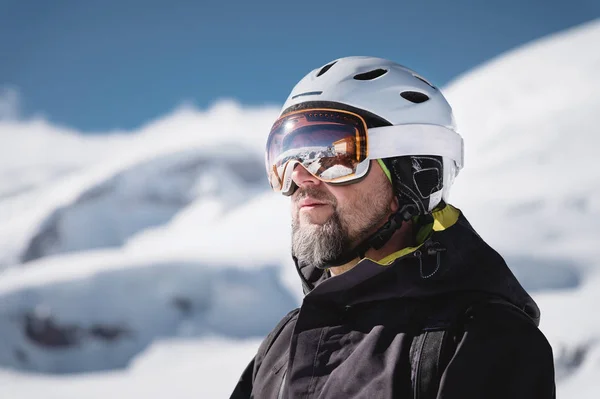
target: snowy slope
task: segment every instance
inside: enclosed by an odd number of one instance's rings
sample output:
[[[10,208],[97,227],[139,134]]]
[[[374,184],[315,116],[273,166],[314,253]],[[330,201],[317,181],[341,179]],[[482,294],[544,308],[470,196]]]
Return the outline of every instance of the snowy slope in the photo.
[[[452,198],[472,217],[484,236],[502,249],[514,252],[546,254],[550,258],[567,256],[585,268],[596,262],[598,235],[593,220],[600,220],[600,178],[597,165],[597,154],[600,144],[597,123],[597,114],[600,107],[600,73],[600,53],[597,49],[600,35],[600,24],[596,21],[563,34],[555,35],[514,51],[467,74],[450,85],[446,91],[455,111],[458,124],[465,140],[466,166],[456,183]]]
[[[132,236],[151,227],[164,224],[194,201],[196,206],[213,206],[212,217],[219,217],[224,211],[230,211],[246,199],[251,198],[266,187],[262,170],[262,163],[259,157],[249,157],[240,150],[238,154],[224,154],[216,150],[217,155],[205,150],[185,150],[152,159],[115,172],[102,181],[87,187],[72,202],[54,210],[47,216],[38,230],[30,239],[20,256],[20,262],[26,262],[50,255],[96,248],[121,246]],[[92,225],[95,229],[86,229]]]
[[[249,198],[268,187],[263,178],[262,138],[260,132],[265,131],[276,114],[272,109],[244,110],[234,103],[223,102],[204,113],[184,108],[165,118],[145,126],[135,134],[111,134],[104,138],[97,136],[82,136],[66,129],[50,126],[44,121],[15,122],[11,121],[0,122],[0,199],[0,268],[51,254],[96,248],[120,246],[136,233],[157,225],[162,225],[193,202],[203,200],[214,210],[213,215],[218,217],[219,209],[231,206],[242,198]],[[95,225],[94,231],[86,231],[85,225]]]
[[[33,375],[6,370],[0,370],[0,386],[5,397],[19,399],[33,399],[42,397],[46,399],[104,399],[108,398],[123,399],[146,398],[208,399],[228,398],[239,377],[237,370],[232,370],[232,365],[245,361],[254,355],[260,342],[255,340],[228,340],[220,338],[211,338],[202,341],[181,339],[160,341],[154,344],[142,355],[134,360],[128,370],[64,376]],[[210,381],[201,377],[210,375]]]
[[[261,156],[266,133],[277,114],[277,108],[247,109],[227,101],[202,112],[186,107],[128,134],[118,133],[102,137],[85,136],[41,121],[0,121],[0,264],[0,343],[0,385],[14,398],[26,398],[53,391],[60,398],[91,397],[163,397],[179,386],[178,397],[224,397],[249,359],[261,337],[299,298],[300,286],[289,259],[288,200],[267,191]],[[598,397],[600,318],[593,309],[600,296],[599,234],[594,223],[600,216],[600,175],[593,162],[600,140],[595,127],[595,113],[600,107],[600,52],[589,51],[600,41],[600,20],[515,50],[465,75],[444,90],[453,105],[466,147],[466,165],[456,183],[450,200],[463,210],[485,239],[501,251],[525,286],[532,290],[542,309],[542,327],[555,349],[560,397]],[[129,365],[125,371],[58,377],[23,374],[13,369],[59,373],[92,370],[108,370]]]
[[[554,348],[560,397],[598,397],[600,393],[600,344],[600,317],[594,309],[600,298],[600,248],[600,235],[595,223],[600,220],[600,174],[597,165],[597,154],[600,144],[596,121],[600,103],[600,51],[593,51],[600,42],[600,20],[554,35],[500,57],[458,79],[445,90],[454,109],[465,143],[466,156],[465,168],[457,179],[451,199],[462,208],[485,239],[503,253],[518,277],[530,288],[541,289],[534,297],[542,309],[542,328]],[[569,288],[561,292],[549,292],[550,288]]]
[[[243,268],[223,262],[201,263],[188,260],[151,261],[147,258],[141,259],[105,251],[51,258],[26,273],[7,272],[0,281],[0,364],[14,368],[42,372],[67,373],[115,369],[127,366],[128,362],[156,339],[168,337],[188,338],[217,335],[235,338],[260,337],[269,332],[269,325],[293,308],[296,301],[282,286],[273,267],[260,264],[256,267]]]

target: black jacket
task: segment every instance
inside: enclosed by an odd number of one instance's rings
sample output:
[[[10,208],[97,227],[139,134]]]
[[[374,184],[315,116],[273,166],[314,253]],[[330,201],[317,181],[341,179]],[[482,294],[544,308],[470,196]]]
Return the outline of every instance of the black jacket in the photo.
[[[501,257],[481,239],[457,209],[449,206],[435,214],[434,230],[419,248],[410,250],[386,266],[364,258],[354,269],[331,279],[328,273],[310,266],[297,266],[307,294],[300,309],[290,313],[267,338],[235,387],[232,398],[410,398],[428,396],[440,399],[461,398],[555,398],[555,388],[552,349],[538,327],[540,314],[536,304],[520,285]],[[415,347],[416,338],[428,330],[441,332],[449,337],[448,351],[436,353]],[[431,390],[427,395],[415,393],[415,385],[424,378],[415,370],[415,362],[424,362],[435,355],[436,375],[425,384]]]

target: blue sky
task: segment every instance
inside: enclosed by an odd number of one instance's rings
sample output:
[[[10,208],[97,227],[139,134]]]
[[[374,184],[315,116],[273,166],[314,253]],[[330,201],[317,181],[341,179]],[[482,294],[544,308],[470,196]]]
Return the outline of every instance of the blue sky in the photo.
[[[439,86],[471,68],[522,43],[600,17],[600,0],[473,0],[315,1],[227,1],[142,0],[66,1],[0,0],[0,86],[16,88],[21,96],[21,116],[41,114],[53,122],[90,132],[114,129],[131,129],[160,116],[186,101],[204,108],[221,98],[233,98],[247,105],[282,104],[292,87],[303,75],[333,59],[349,55],[374,55],[392,59],[417,70]]]

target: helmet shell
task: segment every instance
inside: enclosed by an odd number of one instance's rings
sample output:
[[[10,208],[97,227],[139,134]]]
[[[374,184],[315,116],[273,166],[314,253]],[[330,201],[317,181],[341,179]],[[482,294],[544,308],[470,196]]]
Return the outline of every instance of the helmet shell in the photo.
[[[288,108],[305,102],[324,101],[341,103],[370,112],[388,121],[391,125],[408,124],[431,124],[443,126],[453,130],[456,129],[452,109],[440,91],[420,75],[410,69],[386,59],[362,56],[355,56],[338,59],[310,72],[296,85],[288,97],[282,109],[281,114]]]

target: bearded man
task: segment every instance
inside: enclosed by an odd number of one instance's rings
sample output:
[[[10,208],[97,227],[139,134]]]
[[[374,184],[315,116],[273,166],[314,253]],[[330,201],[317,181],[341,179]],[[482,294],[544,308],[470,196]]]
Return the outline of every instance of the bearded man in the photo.
[[[369,57],[342,58],[312,71],[294,87],[267,139],[267,174],[273,190],[291,197],[292,253],[305,294],[301,307],[290,312],[266,338],[233,391],[232,398],[409,398],[427,399],[506,398],[555,398],[554,366],[551,347],[538,328],[540,310],[508,268],[502,257],[482,240],[459,209],[447,203],[452,181],[463,166],[463,140],[456,130],[452,110],[441,92],[416,72],[387,60]],[[350,156],[352,163],[337,161]]]

